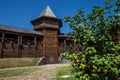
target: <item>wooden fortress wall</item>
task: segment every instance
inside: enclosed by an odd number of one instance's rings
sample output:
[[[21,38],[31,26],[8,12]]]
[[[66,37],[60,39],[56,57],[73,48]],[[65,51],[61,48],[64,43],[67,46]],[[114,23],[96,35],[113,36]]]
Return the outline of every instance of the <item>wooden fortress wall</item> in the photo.
[[[44,37],[34,35],[26,34],[14,33],[8,32],[0,32],[0,57],[3,58],[15,58],[19,57],[17,58],[26,57],[42,57],[44,56],[47,64],[48,63],[58,63],[59,61],[60,54],[67,51],[71,53],[74,53],[76,51],[76,47],[75,47],[74,43],[73,43],[69,41],[65,39],[67,38],[60,38],[56,35],[58,34],[57,31],[53,30],[46,30],[45,35]],[[3,38],[3,33],[4,33],[4,37]]]
[[[79,51],[79,50],[77,46],[74,42],[67,40],[65,39],[67,38],[60,38],[59,41],[59,56],[61,53],[68,52],[71,54],[80,52]]]
[[[43,49],[42,51],[43,44],[41,42],[41,38],[38,38],[34,35],[30,36],[28,35],[24,35],[23,34],[22,39],[23,40],[19,41],[19,36],[15,34],[12,34],[8,33],[10,34],[6,34],[4,35],[4,39],[2,42],[2,34],[0,34],[0,56],[1,58],[14,57],[39,57],[43,56]],[[34,40],[35,36],[36,38],[36,40]],[[3,47],[3,51],[2,49]],[[35,42],[36,41],[36,44]]]

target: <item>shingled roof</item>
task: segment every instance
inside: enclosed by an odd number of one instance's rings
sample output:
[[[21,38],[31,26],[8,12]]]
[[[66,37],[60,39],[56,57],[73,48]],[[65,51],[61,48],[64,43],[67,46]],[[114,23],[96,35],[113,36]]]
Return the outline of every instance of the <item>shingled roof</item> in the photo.
[[[41,17],[45,16],[46,17],[51,17],[56,18],[55,14],[53,12],[49,6],[47,6],[43,11],[38,17],[38,18]]]
[[[40,32],[35,31],[31,30],[22,29],[18,28],[15,28],[10,26],[0,25],[0,30],[5,31],[13,32],[18,33],[29,34],[38,35],[42,35],[40,36],[45,35]]]

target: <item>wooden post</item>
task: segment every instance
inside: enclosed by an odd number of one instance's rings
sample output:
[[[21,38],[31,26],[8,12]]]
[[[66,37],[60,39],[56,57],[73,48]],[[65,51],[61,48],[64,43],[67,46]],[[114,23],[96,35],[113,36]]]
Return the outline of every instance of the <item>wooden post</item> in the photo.
[[[36,51],[37,47],[36,36],[34,38],[34,56],[36,59]]]
[[[1,52],[1,58],[3,58],[4,46],[4,39],[5,33],[3,31],[2,36],[2,41]]]
[[[68,50],[67,49],[66,43],[66,39],[64,39],[64,51]]]
[[[22,41],[22,36],[20,36],[20,59],[22,56],[22,50],[23,46]]]
[[[20,35],[18,35],[18,58],[22,57],[22,36]]]
[[[18,53],[17,51],[18,55],[18,59],[20,56],[20,35],[18,35]]]

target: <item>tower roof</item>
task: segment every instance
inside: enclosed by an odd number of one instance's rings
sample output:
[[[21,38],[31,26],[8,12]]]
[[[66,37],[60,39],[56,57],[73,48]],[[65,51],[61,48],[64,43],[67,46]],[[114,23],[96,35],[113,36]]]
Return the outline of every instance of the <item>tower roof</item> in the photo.
[[[56,18],[55,14],[53,12],[49,6],[48,5],[38,17],[43,17],[41,16],[50,17]]]

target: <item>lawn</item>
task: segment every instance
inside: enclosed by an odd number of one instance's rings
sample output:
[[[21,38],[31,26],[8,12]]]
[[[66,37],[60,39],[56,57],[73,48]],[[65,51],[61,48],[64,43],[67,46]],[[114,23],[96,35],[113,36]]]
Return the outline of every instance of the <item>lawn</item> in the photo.
[[[60,67],[56,69],[56,72],[54,78],[51,80],[79,80],[77,79],[72,76],[71,75],[71,67],[70,66],[66,66],[64,67]]]
[[[29,73],[34,71],[38,69],[37,67],[34,67],[30,68],[24,68],[10,69],[4,69],[2,70],[1,68],[0,73],[0,78],[8,77],[15,76],[20,76],[27,75]]]
[[[18,67],[31,66],[35,66],[39,60],[41,58],[3,58],[1,59],[0,60],[0,68],[7,68]]]

